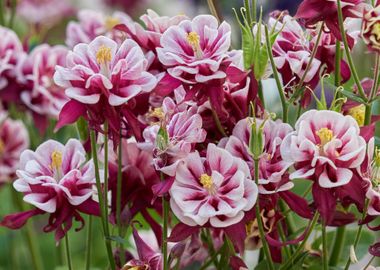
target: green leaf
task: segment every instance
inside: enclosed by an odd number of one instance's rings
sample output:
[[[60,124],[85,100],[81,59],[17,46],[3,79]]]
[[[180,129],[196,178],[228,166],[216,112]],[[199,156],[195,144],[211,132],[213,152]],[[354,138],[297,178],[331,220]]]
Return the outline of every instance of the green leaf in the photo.
[[[358,96],[355,94],[349,91],[345,90],[340,90],[341,93],[348,98],[361,104],[365,103],[365,101],[359,96]]]
[[[119,236],[110,236],[106,238],[108,239],[115,242],[119,244],[126,245],[128,244],[128,241],[127,241],[123,238]]]

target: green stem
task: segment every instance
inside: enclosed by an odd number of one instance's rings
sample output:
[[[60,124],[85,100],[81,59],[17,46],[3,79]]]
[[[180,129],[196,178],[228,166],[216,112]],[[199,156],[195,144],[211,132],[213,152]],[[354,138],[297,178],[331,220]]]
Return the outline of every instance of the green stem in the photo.
[[[332,249],[332,254],[331,252],[329,264],[331,266],[337,266],[339,262],[340,257],[344,246],[345,239],[346,227],[344,226],[340,226],[342,227],[338,227],[336,231],[334,242]]]
[[[252,0],[252,8],[251,6],[252,12],[252,18],[256,23],[257,19],[257,0]]]
[[[280,237],[283,242],[286,242],[286,236],[283,229],[281,222],[277,226]],[[282,249],[283,249],[286,256],[285,260],[286,259],[287,259],[291,257],[291,254],[289,248],[288,250],[288,246],[283,246]]]
[[[289,103],[293,103],[302,93],[303,87],[304,89],[303,85],[305,81],[307,74],[309,71],[311,67],[313,61],[316,55],[318,48],[322,35],[323,31],[324,23],[322,23],[318,32],[317,40],[316,41],[308,63],[307,64],[305,71],[299,83],[297,88],[291,98]]]
[[[359,92],[360,96],[367,102],[367,98],[362,86],[357,72],[351,55],[350,50],[347,39],[346,33],[344,27],[344,22],[342,10],[341,5],[341,0],[337,0],[338,21],[339,23],[340,32],[343,40],[343,43],[348,63]]]
[[[66,255],[68,268],[69,270],[73,270],[72,262],[71,257],[70,247],[69,240],[69,236],[68,231],[65,236],[65,243]]]
[[[270,270],[274,270],[275,268],[272,259],[268,243],[267,242],[265,237],[265,233],[263,223],[261,218],[259,202],[259,198],[257,198],[256,207],[255,205],[256,217],[257,221],[260,235],[260,238],[263,246],[263,250],[268,263],[268,266]],[[258,185],[259,177],[259,159],[255,159],[254,161],[254,165],[255,171],[254,169],[255,182],[258,187],[259,183]]]
[[[109,128],[108,121],[105,121],[104,126],[104,177],[104,193],[103,191],[104,199],[104,219],[106,231],[108,236],[110,235],[109,232],[108,211],[108,205],[109,207],[108,198],[108,165],[109,145]]]
[[[168,255],[167,239],[168,235],[168,230],[169,210],[169,205],[168,201],[165,196],[162,197],[163,217],[163,224],[162,241],[162,245],[163,263],[163,269],[165,270],[169,270]],[[165,174],[161,173],[161,181],[164,181],[164,175]]]
[[[284,93],[283,88],[274,59],[272,49],[270,42],[269,34],[267,26],[265,26],[265,30],[266,42],[267,50],[270,61],[272,67],[274,79],[275,79],[277,87],[281,102],[282,106],[282,114],[283,122],[286,123],[288,122],[288,104]]]
[[[36,270],[40,270],[43,269],[43,264],[41,258],[41,254],[39,249],[38,242],[37,238],[33,229],[33,224],[34,223],[30,222],[29,223],[25,225],[24,235],[24,239],[26,240],[32,261],[33,268]],[[20,211],[24,211],[26,210],[23,204],[22,200],[18,194],[13,190],[11,186],[10,186],[12,190],[11,191],[13,198],[13,199],[19,210]]]
[[[8,26],[11,30],[13,27],[15,15],[16,14],[17,0],[11,0],[11,13],[8,25]]]
[[[244,0],[244,7],[246,10],[246,16],[248,24],[248,25],[252,26],[252,20],[251,13],[252,15],[251,7],[249,1],[250,0]]]
[[[375,67],[373,84],[371,89],[368,102],[365,107],[365,117],[364,124],[365,126],[370,124],[371,122],[372,109],[373,101],[374,98],[377,93],[377,92],[379,81],[380,67],[379,69],[380,61],[379,56],[377,53],[376,58]]]
[[[327,240],[326,225],[324,224],[322,224],[322,245],[323,251],[322,255],[323,265],[323,270],[328,270],[328,255]]]
[[[92,217],[93,216],[89,215],[88,220],[87,232],[86,247],[86,261],[85,268],[86,270],[90,270],[91,266],[91,258],[92,234],[92,224],[93,222]]]
[[[335,61],[335,86],[338,87],[340,86],[341,82],[341,56],[342,58],[341,51],[341,43],[338,39],[336,42]]]
[[[264,111],[265,109],[265,99],[263,91],[263,87],[262,82],[260,79],[258,82],[258,92],[259,100],[260,98]]]
[[[357,231],[353,245],[354,250],[354,252],[360,240],[363,227],[363,224],[360,224]],[[361,219],[364,220],[366,216],[367,210],[369,205],[369,201],[370,200],[366,199],[365,206],[363,210],[362,217]],[[348,257],[344,270],[348,270],[351,263],[351,261],[350,257]]]
[[[99,203],[103,232],[105,239],[105,243],[107,251],[107,253],[110,265],[112,270],[115,270],[116,266],[113,257],[112,248],[111,243],[109,239],[109,232],[107,231],[107,227],[106,223],[108,223],[107,216],[105,216],[104,209],[104,200],[100,178],[99,167],[99,163],[97,155],[97,151],[96,138],[95,131],[91,129],[90,134],[91,146],[93,162],[94,162],[95,172],[96,184],[98,192]]]
[[[363,269],[364,270],[365,270],[370,266],[372,262],[375,258],[375,256],[372,256],[372,257]]]
[[[212,115],[218,130],[221,134],[222,136],[226,137],[227,135],[220,121],[219,117],[214,108],[212,104],[210,98],[209,100],[212,112]]]
[[[305,237],[301,243],[297,248],[291,257],[292,258],[289,258],[284,265],[280,267],[280,270],[284,270],[289,269],[298,258],[299,254],[300,255],[304,248],[309,237],[310,237],[311,233],[316,225],[319,217],[319,213],[317,212],[316,212],[311,222],[308,230],[306,233]]]
[[[118,165],[117,184],[116,205],[116,214],[118,230],[118,234],[121,238],[122,237],[123,233],[123,228],[121,218],[121,203],[122,183],[122,141],[121,126],[120,129],[119,137],[118,158]],[[120,257],[121,265],[123,265],[125,260],[124,251],[124,247],[122,243],[121,242],[119,246],[120,252]]]

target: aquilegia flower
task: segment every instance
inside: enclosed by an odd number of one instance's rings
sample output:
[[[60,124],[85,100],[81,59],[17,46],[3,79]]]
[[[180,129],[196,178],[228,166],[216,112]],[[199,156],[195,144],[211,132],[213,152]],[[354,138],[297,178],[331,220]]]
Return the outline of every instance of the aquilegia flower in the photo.
[[[362,34],[363,40],[371,51],[374,51],[380,53],[380,5],[375,8],[366,11],[363,17],[362,26]]]
[[[251,177],[248,165],[242,160],[232,156],[229,152],[210,143],[207,148],[206,158],[202,158],[198,152],[189,153],[180,163],[177,168],[174,182],[169,192],[171,196],[170,203],[173,213],[178,217],[180,221],[190,226],[198,226],[210,225],[213,227],[223,228],[238,223],[243,219],[245,212],[252,209],[256,201],[258,193],[258,189]]]
[[[292,164],[291,162],[282,160],[280,150],[280,146],[286,135],[293,131],[290,125],[279,121],[266,120],[265,124],[262,119],[256,119],[258,127],[263,124],[264,150],[259,162],[259,192],[265,194],[269,194],[291,189],[294,185],[286,180],[289,178],[283,176]],[[231,135],[225,143],[225,149],[233,155],[246,161],[250,169],[252,178],[254,175],[254,162],[249,150],[249,143],[253,118],[247,118],[239,121],[236,125]]]
[[[125,104],[140,94],[150,92],[156,86],[156,78],[151,74],[146,71],[147,62],[141,49],[134,41],[127,39],[120,45],[111,39],[103,36],[99,36],[89,44],[77,44],[72,51],[68,53],[66,67],[57,66],[54,76],[54,80],[56,84],[66,89],[65,93],[71,99],[62,109],[59,122],[57,128],[69,123],[74,122],[78,117],[82,115],[87,118],[92,126],[99,127],[107,119],[112,130],[119,134],[120,122],[120,115],[115,108]]]
[[[20,156],[23,151],[26,150],[29,144],[29,138],[27,130],[22,121],[6,118],[6,114],[0,110],[0,184],[14,179],[17,168],[18,170]]]
[[[323,192],[330,194],[330,189],[340,187],[348,184],[351,180],[353,176],[353,170],[359,167],[365,158],[366,152],[366,141],[360,135],[360,129],[355,119],[350,116],[344,116],[338,112],[323,110],[321,111],[311,110],[302,115],[298,120],[295,126],[295,131],[286,136],[281,146],[281,155],[285,161],[294,162],[295,171],[290,174],[290,179],[303,178],[315,181],[313,188],[313,196],[321,196]],[[334,209],[320,209],[322,216],[327,217],[327,213],[334,211]],[[318,198],[314,198],[318,207],[326,207],[328,202],[319,202]]]
[[[21,65],[19,77],[19,81],[23,83],[23,90],[20,97],[23,103],[32,111],[37,128],[38,127],[43,131],[47,126],[49,118],[57,119],[60,111],[68,99],[65,95],[64,89],[56,85],[53,80],[56,65],[64,65],[66,62],[66,57],[68,50],[62,46],[54,46],[52,47],[46,44],[42,44],[33,49],[32,51]]]
[[[228,58],[228,52],[231,41],[231,26],[224,21],[220,26],[216,18],[210,15],[200,15],[191,20],[185,20],[177,25],[169,27],[162,36],[161,41],[162,48],[157,48],[158,57],[161,63],[166,66],[169,74],[176,79],[188,84],[206,83],[212,80],[223,79],[227,76],[222,67],[223,61]]]
[[[83,147],[79,141],[74,139],[70,139],[65,146],[56,141],[50,140],[40,145],[35,152],[27,150],[22,153],[20,161],[20,169],[16,171],[18,178],[13,185],[16,190],[24,194],[24,201],[34,206],[35,209],[24,212],[9,215],[5,217],[0,224],[11,229],[17,229],[23,226],[30,217],[40,214],[49,214],[48,224],[44,228],[45,232],[55,231],[55,238],[57,242],[61,239],[72,226],[73,218],[81,223],[79,230],[83,227],[84,221],[79,212],[92,215],[99,215],[99,210],[98,203],[93,200],[94,191],[93,186],[95,182],[95,173],[92,160],[86,163],[86,153]]]

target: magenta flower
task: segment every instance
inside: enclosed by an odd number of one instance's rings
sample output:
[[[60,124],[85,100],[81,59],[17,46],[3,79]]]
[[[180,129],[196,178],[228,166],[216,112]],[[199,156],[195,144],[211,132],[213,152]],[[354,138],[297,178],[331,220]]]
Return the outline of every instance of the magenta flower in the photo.
[[[59,113],[64,105],[68,100],[64,93],[64,89],[56,85],[53,80],[56,65],[64,65],[66,61],[67,49],[62,46],[58,46],[50,47],[47,43],[36,47],[25,60],[21,64],[19,77],[19,81],[23,83],[24,90],[22,92],[20,97],[22,101],[33,113],[36,125],[42,130],[47,126],[48,118],[58,119]]]
[[[18,169],[20,156],[23,151],[26,150],[29,145],[29,138],[27,130],[22,121],[17,120],[17,121],[6,117],[5,113],[0,110],[0,184],[13,180],[15,176],[16,170]]]
[[[312,26],[321,21],[325,22],[325,23],[328,28],[337,39],[342,40],[339,28],[338,19],[337,0],[304,0],[299,6],[295,17],[300,19],[304,19],[307,26]],[[362,15],[365,4],[363,0],[342,0],[341,2],[342,8],[343,18],[358,18]]]
[[[315,181],[313,188],[313,194],[315,202],[323,217],[330,221],[329,215],[335,210],[336,200],[332,193],[334,187],[338,190],[349,183],[353,177],[353,170],[359,167],[365,158],[366,152],[366,141],[360,135],[360,130],[358,125],[354,118],[332,111],[320,111],[312,110],[303,114],[296,123],[295,131],[286,136],[281,146],[281,154],[284,160],[294,163],[295,171],[290,174],[290,179],[303,178]]]
[[[292,127],[288,124],[277,121],[268,120],[264,123],[262,119],[256,119],[258,126],[264,124],[263,131],[264,139],[264,146],[263,153],[259,161],[259,192],[263,194],[270,194],[291,189],[293,185],[284,175],[292,164],[292,162],[284,161],[281,156],[280,149],[281,144],[286,135],[292,132]],[[225,142],[221,143],[226,145],[223,147],[234,156],[242,159],[248,163],[252,178],[254,175],[254,162],[249,150],[249,143],[253,118],[247,118],[239,121],[236,125],[230,137]]]
[[[81,114],[91,121],[92,126],[99,126],[104,123],[105,119],[108,119],[111,129],[118,133],[120,126],[120,114],[116,111],[120,106],[125,104],[141,94],[150,92],[156,86],[156,78],[151,74],[145,71],[147,63],[143,53],[139,47],[134,41],[127,39],[120,45],[108,38],[103,36],[99,36],[89,44],[77,44],[72,51],[68,53],[66,67],[57,66],[54,76],[54,80],[56,84],[66,89],[66,95],[71,99],[62,109],[57,127],[74,122]]]
[[[160,125],[155,125],[149,126],[144,130],[143,134],[146,144],[142,147],[147,147],[155,151],[155,155],[154,164],[157,169],[170,176],[174,176],[176,168],[179,163],[181,158],[183,158],[193,151],[196,143],[200,143],[204,141],[206,137],[206,133],[204,129],[202,129],[202,117],[196,113],[196,107],[191,107],[186,110],[180,111],[171,115],[170,106],[173,106],[172,101],[169,97],[164,100],[164,110],[156,109],[156,113],[160,111],[160,115],[162,121],[161,125],[167,134],[168,140],[162,147],[157,145],[159,138]]]
[[[71,21],[68,25],[66,31],[66,44],[71,48],[80,43],[89,43],[93,40],[100,35],[104,35],[115,40],[121,41],[120,44],[124,40],[121,34],[117,31],[113,29],[116,25],[123,23],[127,23],[132,21],[129,16],[122,12],[115,12],[111,15],[107,16],[100,12],[92,10],[80,10],[77,15],[80,22],[75,22]]]
[[[74,8],[68,1],[52,0],[23,0],[18,3],[17,7],[17,11],[18,15],[24,19],[25,21],[38,27],[51,27],[58,23],[64,19],[74,14]]]
[[[174,182],[170,190],[171,197],[170,202],[171,208],[174,214],[178,217],[180,221],[190,226],[200,226],[209,225],[213,227],[221,228],[230,226],[239,222],[243,219],[245,212],[252,209],[256,201],[258,193],[258,189],[251,177],[248,166],[243,160],[232,156],[229,152],[212,144],[208,144],[206,157],[202,158],[198,152],[189,153],[180,163],[177,168]]]
[[[50,140],[40,145],[35,152],[27,150],[22,153],[20,161],[20,170],[16,171],[18,178],[13,185],[16,190],[24,194],[24,201],[34,206],[35,209],[20,213],[12,214],[5,217],[0,225],[13,229],[17,229],[23,226],[30,217],[40,214],[49,214],[49,219],[48,223],[44,228],[45,232],[55,231],[55,238],[57,242],[62,238],[71,227],[73,218],[82,223],[81,227],[75,230],[79,230],[83,227],[84,221],[79,212],[94,215],[99,215],[99,209],[98,204],[91,198],[94,194],[95,173],[92,161],[86,162],[86,153],[83,147],[79,141],[71,138],[66,145]]]
[[[380,5],[376,6],[376,7],[366,11],[365,12],[363,17],[362,28],[361,35],[362,33],[363,40],[366,44],[368,46],[369,50],[379,53],[380,51],[380,27],[379,29],[380,21]]]
[[[168,68],[167,71],[172,77],[188,84],[207,83],[205,82],[226,78],[226,74],[223,68],[223,61],[228,58],[228,51],[231,41],[230,37],[231,33],[230,25],[224,22],[219,26],[216,17],[208,15],[199,15],[191,21],[187,20],[183,21],[177,25],[169,27],[162,36],[161,41],[162,48],[157,48],[158,57],[161,63]]]

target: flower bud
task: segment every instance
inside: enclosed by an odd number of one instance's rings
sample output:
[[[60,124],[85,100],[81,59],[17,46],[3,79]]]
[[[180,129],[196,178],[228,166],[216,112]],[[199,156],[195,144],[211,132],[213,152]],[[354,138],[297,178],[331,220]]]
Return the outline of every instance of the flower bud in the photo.
[[[368,47],[370,51],[380,52],[380,6],[377,6],[377,7],[370,10],[365,13],[363,17],[362,30],[362,36],[364,41]]]

